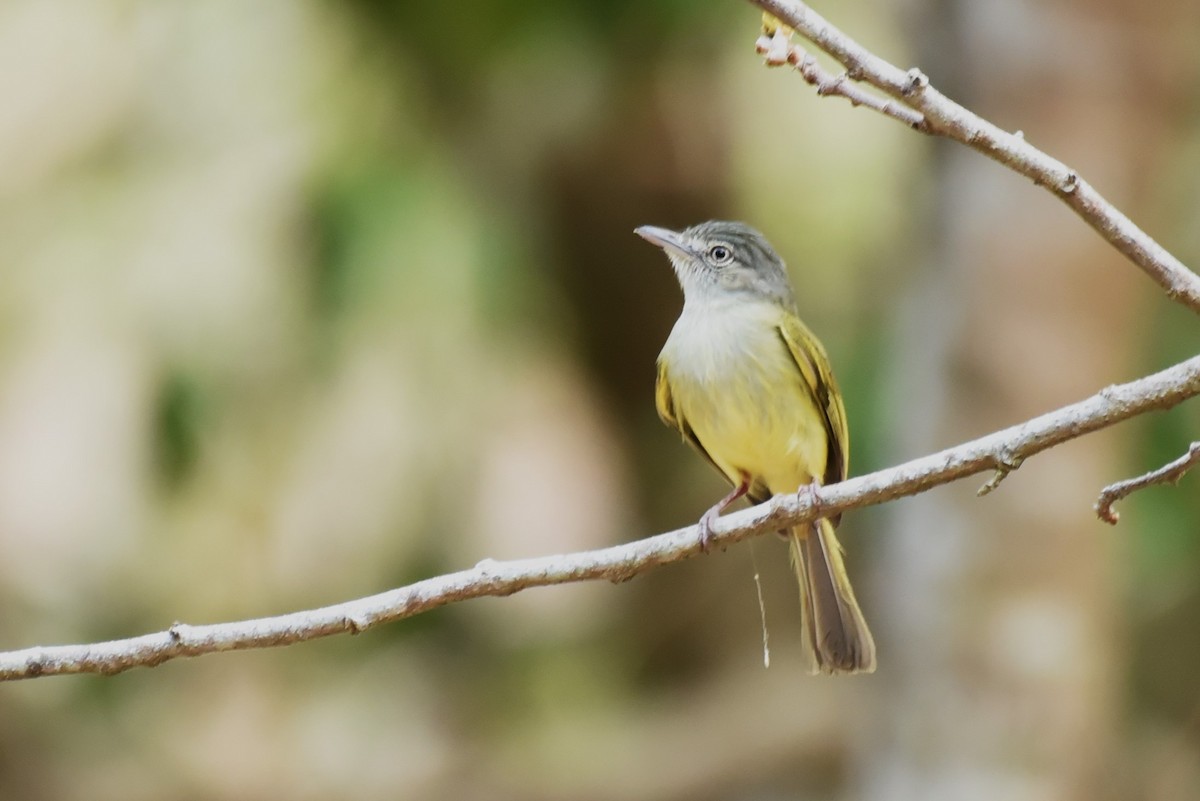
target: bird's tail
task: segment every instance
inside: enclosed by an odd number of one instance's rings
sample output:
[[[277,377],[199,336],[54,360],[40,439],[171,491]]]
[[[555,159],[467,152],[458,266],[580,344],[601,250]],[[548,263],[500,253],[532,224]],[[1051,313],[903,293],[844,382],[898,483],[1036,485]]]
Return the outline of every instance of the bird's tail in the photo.
[[[874,672],[876,666],[874,642],[855,597],[845,569],[841,547],[836,537],[833,525],[827,520],[821,519],[806,527],[793,528],[790,532],[792,562],[799,582],[806,637],[814,659],[815,672],[836,673]]]

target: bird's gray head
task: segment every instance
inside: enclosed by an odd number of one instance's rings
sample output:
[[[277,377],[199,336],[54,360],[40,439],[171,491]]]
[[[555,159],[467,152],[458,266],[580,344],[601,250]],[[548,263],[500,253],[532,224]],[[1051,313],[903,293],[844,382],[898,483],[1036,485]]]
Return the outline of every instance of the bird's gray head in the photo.
[[[772,301],[789,309],[795,309],[795,301],[784,263],[761,233],[742,222],[722,221],[708,221],[679,232],[652,226],[643,226],[635,229],[635,233],[666,251],[687,298],[702,301],[732,296],[742,296]]]

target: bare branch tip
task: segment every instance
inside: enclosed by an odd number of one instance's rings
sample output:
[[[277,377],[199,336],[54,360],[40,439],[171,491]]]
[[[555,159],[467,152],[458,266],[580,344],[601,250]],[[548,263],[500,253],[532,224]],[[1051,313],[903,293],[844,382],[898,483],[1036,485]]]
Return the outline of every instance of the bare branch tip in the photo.
[[[1094,504],[1094,509],[1098,517],[1101,521],[1114,526],[1118,524],[1120,514],[1113,509],[1112,506],[1115,500],[1114,498],[1107,498],[1102,494],[1100,499]]]
[[[797,57],[795,52],[798,48],[792,44],[789,32],[782,25],[770,33],[764,32],[756,39],[755,48],[757,53],[764,56],[764,64],[769,67],[779,67],[790,63],[794,64]]]
[[[920,94],[929,86],[929,79],[919,68],[913,67],[907,73],[907,79],[902,89],[902,93],[907,97],[912,97]]]
[[[1094,506],[1097,516],[1104,522],[1115,525],[1119,519],[1119,514],[1112,508],[1114,504],[1135,492],[1150,486],[1162,484],[1175,484],[1200,461],[1200,441],[1192,443],[1184,455],[1163,466],[1139,476],[1111,484],[1102,490]]]
[[[977,497],[982,497],[987,495],[998,488],[1003,481],[1008,476],[1009,471],[1001,468],[997,468],[990,479],[978,488],[976,492]]]

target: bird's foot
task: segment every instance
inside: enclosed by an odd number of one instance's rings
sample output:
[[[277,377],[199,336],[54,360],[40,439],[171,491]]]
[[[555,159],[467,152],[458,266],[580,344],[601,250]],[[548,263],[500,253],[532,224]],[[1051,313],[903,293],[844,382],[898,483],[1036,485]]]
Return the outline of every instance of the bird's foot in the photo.
[[[807,500],[812,510],[816,513],[816,517],[821,517],[822,503],[820,498],[819,491],[822,485],[815,478],[809,482],[800,486],[796,494],[798,501],[803,502]]]
[[[712,532],[713,525],[719,517],[723,508],[722,504],[715,505],[705,512],[698,522],[699,534],[699,544],[701,552],[707,554],[711,548]]]
[[[708,553],[711,547],[712,529],[714,524],[724,510],[729,507],[732,503],[743,496],[749,491],[750,481],[749,477],[743,474],[739,483],[726,496],[704,513],[698,524],[700,539],[699,545],[702,553]]]

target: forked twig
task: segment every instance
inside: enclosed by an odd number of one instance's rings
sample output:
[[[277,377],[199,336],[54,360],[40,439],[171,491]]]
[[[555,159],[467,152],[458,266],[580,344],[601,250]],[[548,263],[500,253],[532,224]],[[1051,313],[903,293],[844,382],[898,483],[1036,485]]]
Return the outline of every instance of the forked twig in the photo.
[[[866,93],[839,86],[836,91],[823,92],[845,97],[928,134],[942,136],[961,142],[1043,186],[1071,208],[1117,250],[1131,260],[1164,289],[1169,297],[1200,314],[1200,278],[1123,214],[1072,169],[1027,142],[1022,134],[1007,132],[940,93],[919,69],[903,70],[866,49],[799,0],[749,0],[838,61],[846,69],[845,80],[866,83],[920,115],[920,124],[914,125],[912,117],[863,98]],[[771,41],[767,61],[777,61],[779,53],[788,52],[782,43]],[[775,31],[772,40],[788,34],[781,28]],[[828,81],[804,79],[819,87]]]

